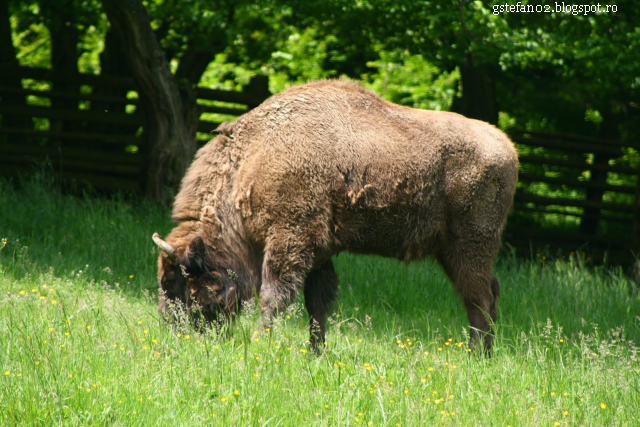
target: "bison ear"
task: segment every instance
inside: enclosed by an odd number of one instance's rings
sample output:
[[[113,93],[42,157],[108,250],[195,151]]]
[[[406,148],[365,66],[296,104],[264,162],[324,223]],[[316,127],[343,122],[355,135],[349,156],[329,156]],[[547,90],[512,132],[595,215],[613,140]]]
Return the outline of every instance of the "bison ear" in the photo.
[[[203,240],[200,236],[196,236],[191,242],[189,246],[189,252],[195,254],[199,254],[203,256],[205,255],[206,248]]]
[[[206,270],[206,246],[202,238],[198,236],[193,239],[189,245],[186,258],[183,263],[190,273],[198,275],[203,274]]]

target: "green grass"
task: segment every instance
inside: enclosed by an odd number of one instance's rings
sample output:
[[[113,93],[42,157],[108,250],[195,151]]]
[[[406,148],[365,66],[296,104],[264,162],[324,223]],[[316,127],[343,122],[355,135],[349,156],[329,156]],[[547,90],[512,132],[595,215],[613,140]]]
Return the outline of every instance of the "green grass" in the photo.
[[[258,309],[250,303],[229,334],[200,334],[184,326],[173,328],[160,321],[156,312],[155,249],[150,237],[154,230],[164,234],[171,228],[168,211],[145,203],[130,203],[123,199],[76,198],[59,194],[41,181],[13,186],[0,182],[0,239],[0,288],[0,425],[116,425],[365,426],[370,425],[519,426],[540,425],[637,426],[640,421],[640,296],[637,286],[619,270],[582,267],[582,259],[523,261],[506,254],[498,262],[497,273],[503,289],[494,358],[489,361],[466,352],[467,318],[441,268],[429,261],[406,266],[393,260],[344,254],[334,260],[341,280],[341,297],[330,320],[327,349],[318,357],[308,351],[306,317],[301,300],[279,316],[270,335],[251,340]]]

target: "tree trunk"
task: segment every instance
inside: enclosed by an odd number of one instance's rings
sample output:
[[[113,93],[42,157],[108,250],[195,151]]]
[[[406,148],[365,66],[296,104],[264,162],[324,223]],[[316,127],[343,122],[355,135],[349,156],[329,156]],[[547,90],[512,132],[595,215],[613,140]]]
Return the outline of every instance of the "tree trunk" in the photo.
[[[199,115],[199,111],[190,87],[186,85],[180,88],[170,70],[169,66],[152,30],[147,13],[140,0],[103,0],[104,8],[114,31],[121,38],[137,88],[140,101],[139,105],[143,120],[145,143],[144,151],[146,160],[143,185],[147,196],[161,203],[168,203],[171,191],[176,189],[195,153],[197,146],[195,136]]]
[[[79,53],[78,46],[80,33],[76,23],[77,19],[76,15],[79,11],[75,8],[74,0],[59,0],[55,2],[41,1],[42,12],[49,22],[48,26],[51,34],[51,64],[54,74],[62,76],[74,76],[78,74],[78,65]],[[79,93],[81,87],[70,78],[67,82],[54,81],[51,89],[57,92],[74,93]],[[50,120],[50,127],[51,131],[66,132],[77,130],[79,126],[76,122],[59,120]],[[51,107],[57,110],[73,110],[78,109],[78,102],[73,100],[52,98]],[[57,145],[62,145],[61,141],[57,141]]]
[[[8,0],[0,0],[0,16],[6,17],[0,19],[0,69],[10,72],[16,70],[19,66],[15,49],[13,45],[8,4]],[[33,125],[30,117],[21,115],[4,114],[0,123],[2,127],[9,127],[23,129],[32,129]],[[17,106],[26,106],[26,100],[24,95],[0,93],[0,102],[6,105]],[[11,73],[14,75],[4,78],[2,84],[14,90],[22,90],[22,85],[21,80],[15,73]],[[20,135],[15,135],[11,137],[12,142],[26,142],[28,138]],[[0,134],[0,138],[5,137]]]
[[[206,51],[194,49],[190,49],[185,52],[180,61],[176,74],[176,79],[187,79],[190,84],[197,85],[202,75],[205,71],[210,62],[214,60],[214,55],[213,51]]]
[[[454,99],[452,106],[452,111],[459,113],[467,117],[484,121],[496,125],[498,121],[498,108],[495,87],[495,69],[491,64],[485,63],[479,63],[474,58],[472,54],[467,54],[463,63],[460,67],[462,86],[462,97]]]

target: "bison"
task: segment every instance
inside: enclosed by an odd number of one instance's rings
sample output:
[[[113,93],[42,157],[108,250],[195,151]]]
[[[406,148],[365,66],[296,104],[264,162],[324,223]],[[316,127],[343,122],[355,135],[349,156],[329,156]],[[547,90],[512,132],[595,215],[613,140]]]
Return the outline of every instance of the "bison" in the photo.
[[[327,80],[294,87],[274,96],[232,123],[224,123],[217,129],[218,135],[198,151],[182,182],[171,216],[177,225],[163,241],[156,232],[152,238],[161,250],[159,258],[160,312],[164,312],[174,303],[201,314],[208,322],[232,317],[239,312],[240,302],[258,295],[262,312],[257,328],[269,328],[275,313],[287,306],[302,290],[310,321],[310,340],[313,350],[324,344],[327,312],[338,293],[338,280],[331,257],[343,251],[392,257],[408,261],[434,256],[443,267],[463,301],[471,327],[469,347],[482,345],[489,354],[501,287],[492,270],[517,183],[518,159],[513,144],[505,134],[489,124],[452,113],[414,109],[390,103],[353,81]]]

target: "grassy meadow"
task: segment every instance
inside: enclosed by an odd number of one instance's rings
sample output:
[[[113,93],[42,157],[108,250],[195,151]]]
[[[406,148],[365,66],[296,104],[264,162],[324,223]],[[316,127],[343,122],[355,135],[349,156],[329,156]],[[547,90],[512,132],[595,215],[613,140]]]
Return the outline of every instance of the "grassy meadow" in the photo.
[[[126,198],[74,197],[58,193],[45,179],[0,184],[0,426],[44,425],[179,426],[219,425],[252,426],[640,426],[640,294],[638,286],[619,270],[584,265],[584,258],[574,255],[564,259],[519,260],[507,253],[498,260],[496,274],[503,285],[493,360],[467,352],[467,319],[462,306],[438,265],[430,261],[407,265],[388,259],[343,254],[334,259],[341,281],[341,296],[330,319],[327,348],[320,357],[309,353],[306,313],[300,300],[279,316],[271,333],[251,338],[258,312],[251,302],[228,333],[198,333],[187,326],[169,327],[157,317],[156,249],[150,237],[155,230],[164,235],[171,229],[168,210]]]

